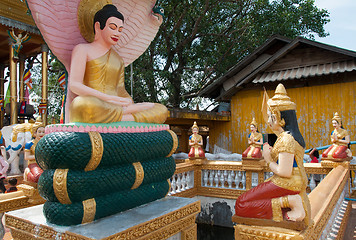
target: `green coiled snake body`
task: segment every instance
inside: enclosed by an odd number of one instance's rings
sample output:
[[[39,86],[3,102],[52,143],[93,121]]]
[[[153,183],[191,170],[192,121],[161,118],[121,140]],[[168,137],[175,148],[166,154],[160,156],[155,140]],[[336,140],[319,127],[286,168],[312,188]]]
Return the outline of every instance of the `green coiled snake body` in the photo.
[[[60,225],[71,225],[85,223],[156,200],[165,196],[170,190],[169,178],[175,173],[175,162],[171,155],[177,147],[177,137],[171,130],[153,132],[131,133],[100,133],[95,132],[96,140],[88,133],[70,132],[54,132],[43,137],[36,146],[36,161],[44,171],[38,182],[38,189],[42,197],[47,200],[44,206],[44,214],[49,222]]]

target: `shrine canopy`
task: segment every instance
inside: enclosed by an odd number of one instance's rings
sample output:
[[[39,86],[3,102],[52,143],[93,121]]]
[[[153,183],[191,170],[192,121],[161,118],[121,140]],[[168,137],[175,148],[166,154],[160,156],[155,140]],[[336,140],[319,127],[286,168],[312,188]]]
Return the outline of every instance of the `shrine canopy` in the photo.
[[[29,13],[25,1],[17,0],[1,0],[0,3],[0,65],[7,66],[9,65],[9,36],[7,31],[13,29],[17,34],[22,33],[23,35],[27,33],[31,36],[31,39],[23,45],[20,54],[25,58],[31,57],[41,53],[41,46],[45,43],[40,34],[40,32],[37,28],[34,22],[32,17]]]

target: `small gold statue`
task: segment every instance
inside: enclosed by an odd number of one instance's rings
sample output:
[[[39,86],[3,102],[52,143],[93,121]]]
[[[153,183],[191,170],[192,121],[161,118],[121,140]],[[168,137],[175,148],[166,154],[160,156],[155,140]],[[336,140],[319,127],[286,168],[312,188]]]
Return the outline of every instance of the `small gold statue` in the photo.
[[[189,141],[190,151],[188,155],[190,160],[197,159],[201,159],[205,158],[205,154],[203,148],[203,140],[202,136],[198,134],[199,132],[199,128],[196,122],[195,121],[192,127],[192,132],[193,134],[189,137]]]
[[[257,123],[254,117],[252,121],[250,124],[250,128],[251,132],[248,137],[248,141],[249,147],[242,153],[242,157],[244,158],[251,159],[261,159],[262,157],[261,146],[263,143],[263,139],[262,134],[258,131],[257,124]]]
[[[338,113],[336,111],[332,120],[332,124],[334,128],[334,129],[331,133],[331,141],[332,145],[322,153],[322,160],[328,160],[339,161],[350,160],[352,156],[351,150],[347,147],[350,142],[350,137],[348,132],[344,129],[342,125],[342,121]]]

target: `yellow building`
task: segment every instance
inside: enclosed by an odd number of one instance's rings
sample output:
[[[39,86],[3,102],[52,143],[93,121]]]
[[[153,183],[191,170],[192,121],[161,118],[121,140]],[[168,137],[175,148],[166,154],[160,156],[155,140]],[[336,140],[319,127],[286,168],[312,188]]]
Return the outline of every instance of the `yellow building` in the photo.
[[[297,105],[297,114],[299,127],[305,139],[306,148],[325,146],[330,144],[330,134],[333,129],[331,121],[334,112],[338,112],[342,119],[344,128],[348,130],[352,142],[356,140],[356,52],[309,40],[299,37],[293,40],[278,36],[274,36],[254,52],[245,58],[215,82],[203,90],[202,96],[213,98],[218,101],[230,102],[231,112],[231,121],[217,124],[209,134],[211,147],[215,144],[232,152],[241,153],[248,147],[247,140],[249,132],[249,124],[254,116],[257,121],[260,132],[264,133],[268,132],[267,126],[263,121],[260,110],[263,96],[263,88],[266,88],[270,97],[274,96],[274,90],[279,83],[284,83],[288,94]],[[352,144],[351,151],[356,155],[356,146]]]

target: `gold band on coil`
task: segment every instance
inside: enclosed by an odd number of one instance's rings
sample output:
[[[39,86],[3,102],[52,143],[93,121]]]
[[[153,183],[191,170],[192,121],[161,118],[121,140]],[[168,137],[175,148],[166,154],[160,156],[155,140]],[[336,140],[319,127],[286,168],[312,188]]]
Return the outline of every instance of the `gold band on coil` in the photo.
[[[67,187],[67,176],[69,169],[56,169],[53,178],[53,187],[55,195],[61,204],[71,204],[71,201],[68,194]]]
[[[165,198],[171,191],[171,182],[169,178],[167,181],[169,186],[167,194],[166,193]]]
[[[88,132],[91,141],[92,149],[91,158],[84,170],[87,171],[91,171],[96,169],[97,168],[101,161],[104,149],[103,142],[102,138],[99,132]]]
[[[135,189],[139,187],[142,183],[144,178],[144,170],[140,162],[136,162],[134,163],[133,164],[133,165],[135,169],[136,176],[135,181],[132,187],[131,188],[131,189]]]
[[[82,224],[87,223],[94,221],[96,212],[96,202],[94,198],[90,198],[92,199],[88,199],[82,202],[83,206],[83,213]]]
[[[171,152],[165,157],[170,157],[176,150],[178,146],[178,138],[176,134],[171,130],[166,130],[171,134],[173,141],[173,146]]]
[[[290,208],[289,201],[287,196],[281,198],[282,200],[282,206],[280,207],[285,208]]]

